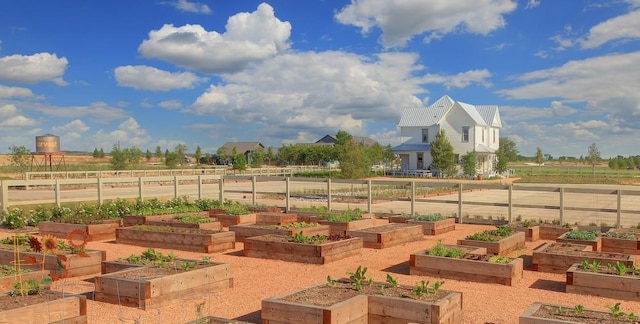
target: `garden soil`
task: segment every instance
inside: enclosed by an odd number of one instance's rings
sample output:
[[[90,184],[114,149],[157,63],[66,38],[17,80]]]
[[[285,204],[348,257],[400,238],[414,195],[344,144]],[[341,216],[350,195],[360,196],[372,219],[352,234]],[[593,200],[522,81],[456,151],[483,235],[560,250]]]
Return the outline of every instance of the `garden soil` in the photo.
[[[214,316],[259,323],[261,304],[263,299],[304,287],[326,282],[327,275],[333,278],[347,277],[347,272],[354,272],[359,266],[368,267],[367,275],[378,281],[385,282],[387,274],[391,274],[400,284],[414,286],[421,280],[437,281],[444,280],[443,290],[463,291],[464,323],[479,324],[499,323],[510,324],[518,322],[518,316],[535,301],[573,306],[580,304],[586,307],[606,310],[607,306],[620,302],[623,312],[640,314],[640,301],[622,301],[609,298],[565,293],[565,274],[541,273],[525,270],[523,279],[512,287],[495,284],[477,283],[423,276],[409,276],[409,254],[434,246],[440,239],[446,244],[455,244],[458,239],[491,227],[480,225],[458,225],[455,231],[435,236],[425,236],[423,241],[408,243],[382,250],[363,249],[362,255],[323,265],[303,264],[290,262],[242,257],[243,243],[237,243],[236,248],[225,252],[208,254],[173,250],[178,258],[200,259],[205,256],[211,257],[213,261],[231,263],[235,287],[220,292],[190,296],[155,309],[144,310],[88,300],[88,322],[97,324],[108,323],[185,323],[195,320],[200,316]],[[89,242],[87,248],[107,250],[107,261],[143,252],[148,248],[104,242]],[[78,279],[58,280],[53,287],[68,292],[79,290],[91,290],[91,283]],[[523,256],[525,260],[525,269],[530,266],[532,250],[547,241],[526,242],[526,248],[514,252],[511,256]],[[168,249],[156,249],[166,254],[172,251]],[[11,232],[4,232],[0,236],[8,236]]]

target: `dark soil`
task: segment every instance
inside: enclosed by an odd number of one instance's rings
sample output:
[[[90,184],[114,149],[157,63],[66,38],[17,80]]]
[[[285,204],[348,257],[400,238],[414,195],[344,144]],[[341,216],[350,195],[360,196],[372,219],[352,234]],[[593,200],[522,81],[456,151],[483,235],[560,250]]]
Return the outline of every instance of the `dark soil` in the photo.
[[[388,287],[389,285],[384,283],[376,282],[370,285],[364,284],[360,291],[356,290],[352,281],[348,279],[335,280],[334,286],[322,285],[313,287],[291,294],[281,299],[283,300],[303,304],[321,306],[330,306],[358,295],[381,295],[381,291],[384,296],[406,298],[428,302],[432,302],[442,298],[449,294],[449,291],[441,290],[434,294],[427,295],[420,298],[415,295],[414,291],[414,287],[404,286],[400,285],[396,287]],[[384,289],[380,288],[385,285]]]
[[[541,318],[561,320],[572,322],[590,324],[613,323],[640,323],[640,321],[633,321],[628,319],[627,317],[615,319],[607,312],[600,312],[585,310],[581,316],[577,316],[574,308],[570,307],[562,307],[559,311],[557,306],[550,306],[546,305],[541,307],[534,315]]]
[[[41,294],[22,296],[9,296],[8,294],[0,295],[0,311],[4,311],[37,304],[44,303],[53,300],[61,298],[62,297],[58,295],[48,294]],[[47,310],[44,307],[43,310]]]
[[[405,227],[416,226],[416,224],[396,223],[391,223],[391,224],[366,228],[355,230],[359,232],[363,232],[382,233],[397,230],[397,229]]]

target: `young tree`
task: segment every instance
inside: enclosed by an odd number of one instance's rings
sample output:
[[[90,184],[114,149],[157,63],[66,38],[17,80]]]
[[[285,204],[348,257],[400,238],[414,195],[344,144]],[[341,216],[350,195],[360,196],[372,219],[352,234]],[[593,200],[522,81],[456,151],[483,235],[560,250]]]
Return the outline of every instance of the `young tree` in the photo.
[[[175,151],[178,156],[178,161],[180,161],[179,164],[184,164],[185,159],[187,151],[187,146],[184,144],[178,144],[175,149]]]
[[[261,146],[259,148],[253,151],[251,155],[251,162],[250,164],[252,168],[257,168],[261,167],[264,163],[264,156],[265,158],[264,150]]]
[[[183,161],[179,160],[179,156],[177,152],[169,152],[168,149],[165,153],[164,161],[165,159],[165,165],[170,169],[178,168],[176,167]]]
[[[342,177],[350,179],[355,179],[364,177],[370,169],[371,165],[366,156],[364,148],[362,144],[356,144],[350,134],[345,131],[339,130],[336,135],[337,140],[334,148],[337,153],[337,158],[340,164],[340,168]]]
[[[94,148],[94,150],[92,156],[94,158],[98,158],[100,157],[100,153],[97,148]]]
[[[200,163],[200,161],[203,155],[201,147],[198,145],[196,148],[194,155],[194,157],[196,160],[196,164],[199,165]]]
[[[436,135],[436,137],[431,143],[432,166],[438,169],[443,176],[447,177],[455,175],[456,171],[456,166],[455,155],[453,149],[453,147],[447,137],[444,128]]]
[[[508,162],[503,152],[499,151],[497,153],[497,162],[495,166],[495,172],[499,174],[502,174],[507,171]]]
[[[537,147],[536,152],[534,159],[534,160],[539,166],[543,164],[544,162],[544,156],[542,151],[540,147]]]
[[[105,153],[103,149],[104,148],[100,148],[99,152],[99,156],[100,158],[104,158],[105,157]]]
[[[499,140],[499,146],[498,151],[502,153],[508,162],[510,162],[517,161],[519,152],[514,141],[507,137],[500,137]]]
[[[111,153],[110,152],[111,157],[110,164],[113,170],[123,170],[127,168],[128,162],[126,152],[117,145],[113,145],[113,147]]]
[[[267,164],[270,165],[272,160],[276,159],[274,158],[276,157],[272,146],[269,146],[267,150],[267,152],[265,156],[266,160],[267,160]]]
[[[163,154],[160,146],[156,146],[154,155],[156,158],[161,160],[163,156]]]
[[[461,157],[462,164],[463,170],[463,175],[471,177],[475,177],[477,172],[477,155],[474,150],[470,152],[468,152]]]
[[[232,158],[233,157],[226,147],[222,146],[223,147],[218,148],[217,153],[216,151],[217,159],[219,164],[223,164],[225,165],[229,163],[229,162]]]
[[[150,162],[151,158],[152,160],[153,155],[150,150],[147,149],[145,154],[145,158],[147,162]]]
[[[18,167],[21,172],[26,171],[29,166],[30,162],[30,151],[24,146],[15,146],[13,145],[9,147],[11,157],[10,158],[11,164]]]
[[[589,146],[588,151],[587,162],[591,165],[593,169],[601,160],[601,155],[595,143],[593,143]]]
[[[246,170],[247,166],[247,163],[246,158],[243,152],[237,152],[236,148],[234,147],[232,151],[232,169],[242,171]]]

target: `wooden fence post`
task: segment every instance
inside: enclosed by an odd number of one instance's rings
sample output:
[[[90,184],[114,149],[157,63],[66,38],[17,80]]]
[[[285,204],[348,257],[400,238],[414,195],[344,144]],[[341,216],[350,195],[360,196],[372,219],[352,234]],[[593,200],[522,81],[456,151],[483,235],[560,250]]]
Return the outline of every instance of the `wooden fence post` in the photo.
[[[290,210],[290,177],[286,177],[285,180],[285,212],[287,212],[287,214]]]
[[[564,187],[560,187],[559,190],[559,219],[560,225],[563,225],[564,223]]]
[[[256,175],[252,176],[252,205],[256,205],[256,176],[254,176]]]
[[[368,194],[367,209],[367,213],[372,213],[372,183],[371,179],[368,179],[367,183],[368,187]]]
[[[0,202],[2,206],[2,210],[5,211],[8,209],[8,186],[6,183],[6,181],[0,181]]]
[[[179,197],[178,184],[179,184],[178,177],[176,176],[174,176],[174,198],[178,198]]]
[[[331,211],[332,199],[332,195],[331,193],[332,189],[332,185],[331,178],[328,178],[327,183],[327,207],[329,211]]]
[[[220,175],[219,182],[219,201],[222,203],[224,200],[224,175]]]
[[[462,194],[463,188],[462,183],[459,183],[458,186],[458,215],[459,223],[461,224],[463,223],[462,218],[462,202],[463,204],[462,198]]]
[[[59,207],[61,207],[61,197],[59,180],[57,178],[55,181],[54,191],[55,189],[55,204]]]
[[[200,175],[198,175],[198,199],[202,199],[203,197],[203,183],[202,176]]]
[[[415,181],[411,181],[411,185],[410,188],[411,192],[410,201],[410,211],[412,216],[415,215],[415,193]]]
[[[139,177],[138,180],[138,187],[139,185],[138,192],[139,198],[142,202],[144,199],[144,181],[143,177]]]

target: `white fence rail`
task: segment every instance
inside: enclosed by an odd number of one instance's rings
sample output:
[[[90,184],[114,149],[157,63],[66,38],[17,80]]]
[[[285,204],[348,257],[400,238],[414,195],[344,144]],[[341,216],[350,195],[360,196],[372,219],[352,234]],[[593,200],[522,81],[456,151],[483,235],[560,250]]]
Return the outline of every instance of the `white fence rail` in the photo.
[[[558,220],[562,223],[605,224],[626,227],[640,225],[640,190],[623,186],[565,186],[513,184],[515,185],[462,183],[431,181],[417,181],[413,179],[365,180],[294,178],[285,176],[176,175],[166,176],[70,179],[10,180],[0,181],[0,201],[2,209],[18,206],[48,204],[61,204],[75,202],[101,202],[118,198],[127,199],[176,198],[185,196],[190,199],[204,198],[239,201],[244,203],[281,206],[289,210],[304,206],[319,205],[334,209],[361,208],[370,212],[399,214],[403,213],[420,214],[436,212],[454,215],[462,220],[477,218],[511,221],[519,219]]]

